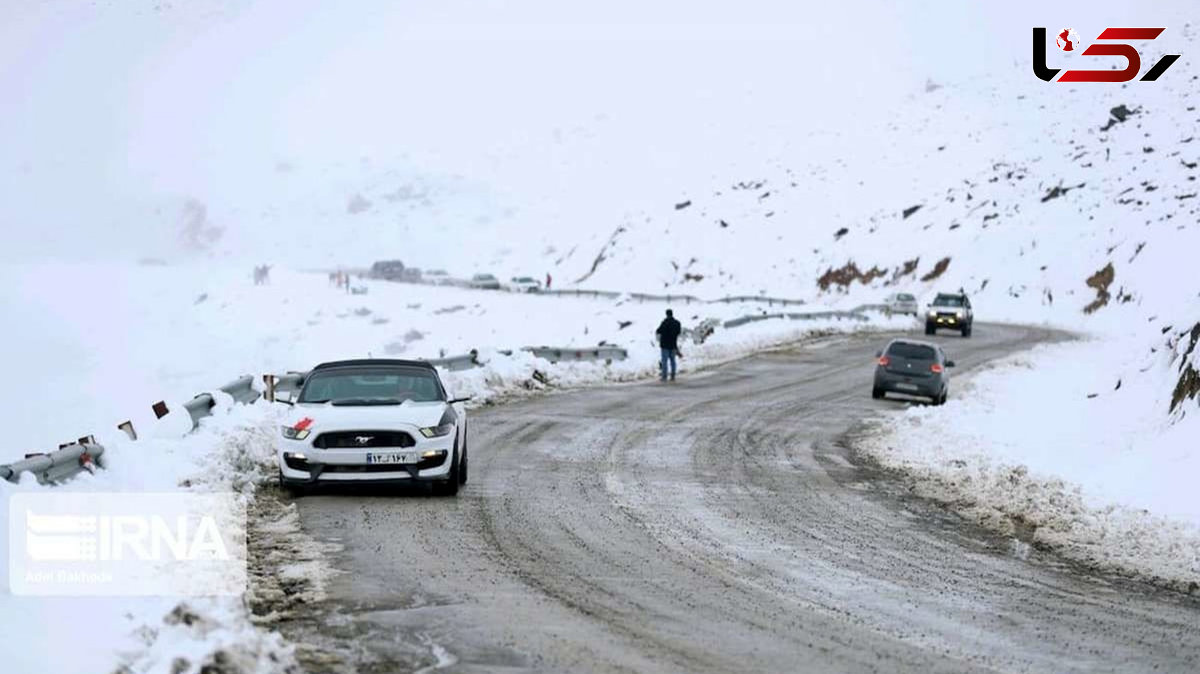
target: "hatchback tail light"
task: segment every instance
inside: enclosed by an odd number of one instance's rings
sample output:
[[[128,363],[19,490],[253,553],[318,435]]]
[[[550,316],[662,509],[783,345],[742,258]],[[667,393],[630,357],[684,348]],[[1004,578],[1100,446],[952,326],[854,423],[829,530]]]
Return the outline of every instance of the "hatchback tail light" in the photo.
[[[943,366],[937,363],[933,363],[930,367],[931,373],[943,373]]]
[[[885,355],[879,358],[878,361],[879,366],[883,366],[886,367],[890,362],[890,358]]]

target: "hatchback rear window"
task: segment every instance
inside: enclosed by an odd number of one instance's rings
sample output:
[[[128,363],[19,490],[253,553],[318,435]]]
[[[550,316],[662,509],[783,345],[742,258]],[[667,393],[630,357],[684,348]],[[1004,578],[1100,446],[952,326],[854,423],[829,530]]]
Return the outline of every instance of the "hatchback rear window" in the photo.
[[[935,361],[935,351],[931,346],[907,343],[894,343],[889,346],[887,354],[891,356],[924,361]]]
[[[915,300],[914,295],[901,293],[896,296],[899,301],[911,301]]]

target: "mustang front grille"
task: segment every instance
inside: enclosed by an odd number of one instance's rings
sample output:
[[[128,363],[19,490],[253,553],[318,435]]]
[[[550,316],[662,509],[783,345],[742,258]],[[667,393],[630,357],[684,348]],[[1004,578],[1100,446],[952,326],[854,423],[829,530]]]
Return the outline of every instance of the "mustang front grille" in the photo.
[[[351,448],[355,449],[376,448],[407,448],[415,445],[415,440],[410,434],[400,431],[343,431],[323,433],[314,440],[313,446],[322,449],[342,449]]]

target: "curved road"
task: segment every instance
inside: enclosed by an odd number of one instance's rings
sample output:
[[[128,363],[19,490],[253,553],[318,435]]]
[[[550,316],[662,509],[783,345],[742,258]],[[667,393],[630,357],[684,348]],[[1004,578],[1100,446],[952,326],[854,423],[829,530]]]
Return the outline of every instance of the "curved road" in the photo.
[[[308,667],[351,671],[922,672],[1024,671],[1069,672],[1200,671],[1200,600],[1074,569],[1036,551],[1026,558],[1010,554],[1010,541],[998,540],[931,505],[899,494],[895,484],[854,461],[838,440],[865,415],[905,403],[870,399],[871,356],[887,336],[833,338],[757,356],[682,378],[673,385],[649,383],[580,390],[477,411],[472,416],[470,482],[456,500],[412,494],[324,494],[299,499],[302,529],[319,540],[341,543],[328,599],[279,629],[303,646]],[[982,324],[973,338],[939,337],[963,371],[1057,335],[1033,328]]]

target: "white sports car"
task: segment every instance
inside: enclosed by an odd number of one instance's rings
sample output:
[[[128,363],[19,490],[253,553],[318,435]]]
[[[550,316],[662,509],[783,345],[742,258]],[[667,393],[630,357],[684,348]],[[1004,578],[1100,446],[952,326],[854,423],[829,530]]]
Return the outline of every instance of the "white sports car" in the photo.
[[[291,412],[280,430],[277,452],[280,485],[294,492],[320,484],[391,484],[429,482],[436,492],[453,496],[467,479],[467,418],[462,399],[450,399],[433,365],[419,361],[371,359],[332,362],[319,365],[305,375]]]

